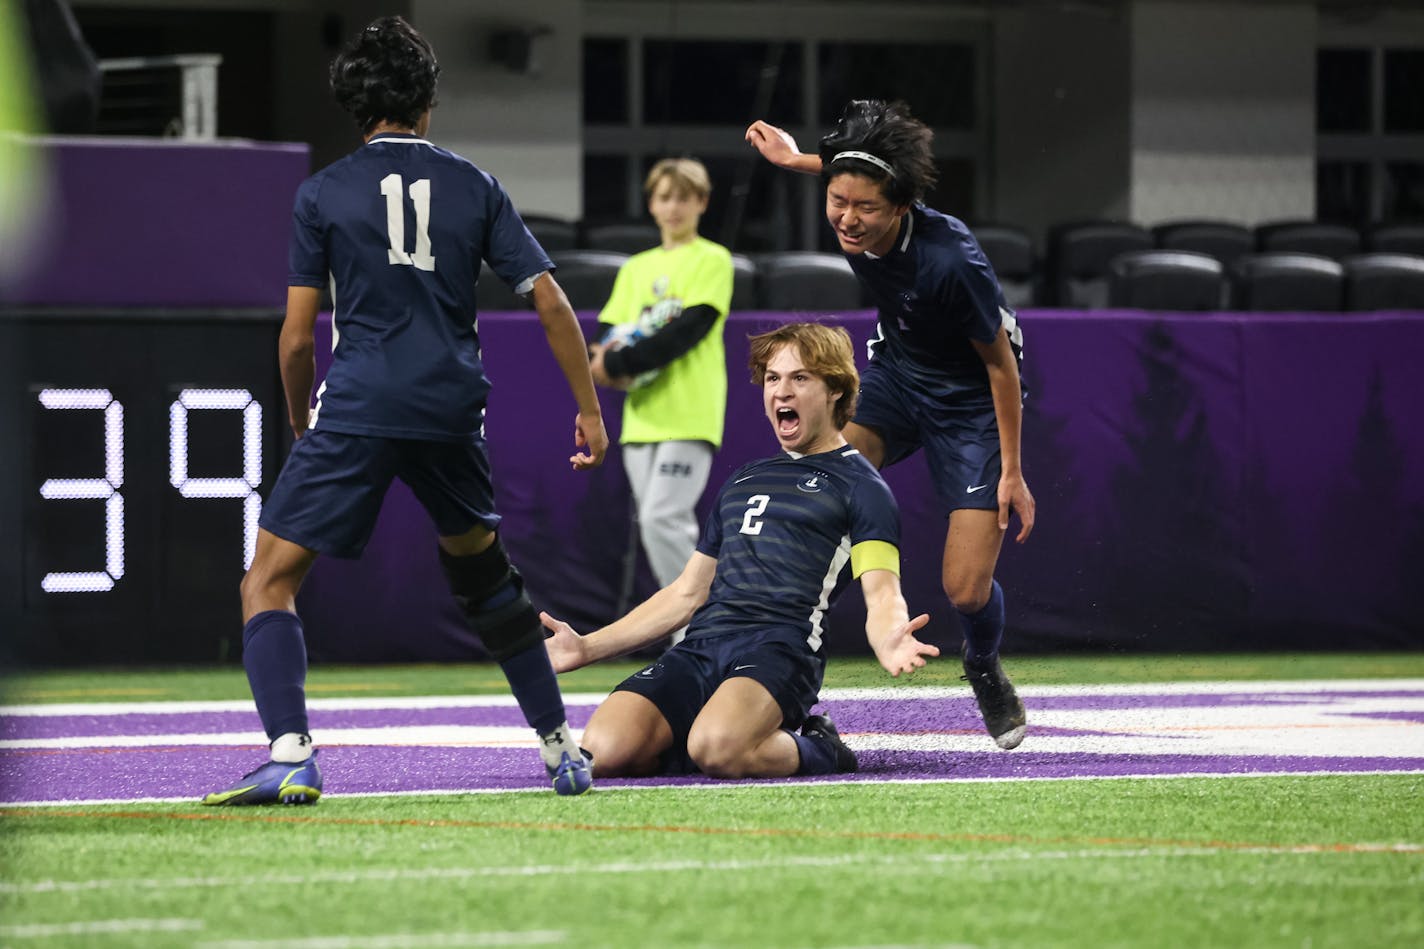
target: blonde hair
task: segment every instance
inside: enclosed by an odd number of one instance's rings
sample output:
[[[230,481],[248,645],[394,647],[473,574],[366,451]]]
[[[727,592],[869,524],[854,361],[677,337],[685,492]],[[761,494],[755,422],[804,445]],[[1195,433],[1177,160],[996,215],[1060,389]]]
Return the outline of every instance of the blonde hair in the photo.
[[[710,177],[705,166],[699,160],[688,158],[666,158],[657,162],[649,172],[644,181],[645,196],[651,198],[659,183],[665,178],[671,179],[673,187],[681,193],[689,193],[699,198],[708,198],[712,189]]]
[[[817,323],[800,322],[786,324],[771,331],[750,337],[750,357],[751,381],[759,385],[763,382],[768,364],[780,348],[787,345],[794,346],[801,357],[805,368],[823,380],[830,391],[841,395],[834,405],[833,420],[837,428],[843,428],[853,417],[859,386],[859,376],[855,365],[851,338],[844,328]]]

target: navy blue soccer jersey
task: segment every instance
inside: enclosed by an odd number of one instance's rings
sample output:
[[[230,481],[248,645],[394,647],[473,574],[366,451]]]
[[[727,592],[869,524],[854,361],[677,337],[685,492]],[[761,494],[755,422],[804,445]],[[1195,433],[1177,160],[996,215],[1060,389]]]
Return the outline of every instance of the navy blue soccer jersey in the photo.
[[[847,255],[850,265],[879,307],[878,331],[869,348],[872,358],[886,358],[913,382],[942,391],[947,381],[957,390],[988,393],[987,370],[971,342],[992,343],[1001,327],[1006,330],[1016,356],[1021,356],[1022,339],[1013,310],[1007,305],[995,273],[969,229],[958,219],[916,203],[905,216],[905,224],[893,248],[881,258],[864,253]]]
[[[687,638],[720,635],[777,625],[803,629],[811,651],[821,648],[824,615],[844,568],[854,560],[855,574],[878,567],[898,571],[899,515],[893,496],[877,470],[854,449],[846,446],[827,452],[797,458],[785,453],[744,465],[722,486],[696,548],[718,562],[707,602],[693,615]]]
[[[331,287],[334,314],[333,363],[320,389],[311,428],[351,434],[464,442],[479,435],[489,383],[483,368],[476,323],[475,289],[483,259],[509,285],[517,287],[553,266],[496,180],[463,158],[410,134],[384,133],[305,181],[297,193],[289,258],[289,286]]]

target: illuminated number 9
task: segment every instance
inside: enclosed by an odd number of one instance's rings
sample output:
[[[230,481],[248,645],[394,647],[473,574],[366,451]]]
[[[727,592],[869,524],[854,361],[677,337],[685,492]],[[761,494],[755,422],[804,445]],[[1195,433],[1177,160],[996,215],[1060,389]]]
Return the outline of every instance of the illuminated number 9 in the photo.
[[[183,389],[170,408],[170,482],[184,498],[243,498],[244,532],[244,569],[250,567],[253,558],[262,502],[256,490],[261,485],[262,463],[262,408],[246,389]],[[188,473],[188,414],[190,410],[229,410],[243,412],[243,471],[241,477],[223,478],[189,478]]]
[[[110,591],[124,573],[124,500],[120,492],[124,479],[124,456],[123,447],[124,425],[123,407],[107,389],[46,389],[39,392],[38,399],[46,410],[90,410],[104,412],[104,478],[48,479],[41,485],[40,494],[47,500],[105,500],[105,567],[103,571],[46,573],[40,586],[47,593],[101,592]]]

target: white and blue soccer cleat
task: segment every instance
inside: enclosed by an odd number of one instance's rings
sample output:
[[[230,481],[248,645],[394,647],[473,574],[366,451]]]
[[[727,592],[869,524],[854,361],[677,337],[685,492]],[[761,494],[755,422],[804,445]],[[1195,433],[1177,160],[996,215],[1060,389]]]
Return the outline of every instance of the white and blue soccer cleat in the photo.
[[[546,765],[546,769],[556,793],[563,796],[581,795],[592,787],[592,773],[589,759],[582,753],[576,757],[564,751],[560,757],[558,765]]]
[[[229,789],[208,794],[200,801],[205,806],[228,806],[278,804],[313,804],[320,798],[322,791],[322,779],[314,751],[305,761],[295,763],[270,761],[244,776],[240,783]]]

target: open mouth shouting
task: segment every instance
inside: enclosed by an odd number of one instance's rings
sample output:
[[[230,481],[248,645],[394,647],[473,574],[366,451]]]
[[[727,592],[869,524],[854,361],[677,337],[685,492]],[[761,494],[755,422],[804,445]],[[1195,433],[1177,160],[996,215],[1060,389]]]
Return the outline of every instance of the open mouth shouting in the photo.
[[[775,416],[777,436],[784,443],[793,443],[799,434],[801,427],[800,417],[796,410],[787,406],[776,408]]]

